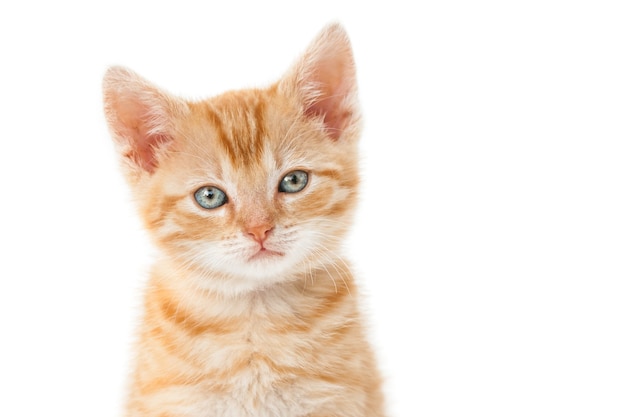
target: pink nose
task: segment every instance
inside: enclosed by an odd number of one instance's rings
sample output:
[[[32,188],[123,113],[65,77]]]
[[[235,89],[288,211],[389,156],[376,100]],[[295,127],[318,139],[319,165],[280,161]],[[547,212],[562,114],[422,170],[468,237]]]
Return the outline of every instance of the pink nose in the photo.
[[[256,241],[261,244],[266,240],[269,234],[273,228],[271,225],[265,224],[253,226],[246,228],[247,233]]]

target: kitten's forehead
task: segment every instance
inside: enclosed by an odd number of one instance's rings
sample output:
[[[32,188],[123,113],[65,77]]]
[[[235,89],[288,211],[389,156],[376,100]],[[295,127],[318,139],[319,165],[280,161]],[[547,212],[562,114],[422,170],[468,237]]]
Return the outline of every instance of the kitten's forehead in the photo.
[[[197,186],[207,184],[225,188],[230,193],[258,195],[276,190],[282,177],[292,170],[341,170],[344,158],[350,153],[348,148],[337,149],[338,144],[325,136],[319,125],[303,116],[300,107],[271,87],[263,90],[245,90],[229,92],[206,101],[191,103],[191,119],[185,120],[183,137],[186,143],[181,157],[186,158],[185,171],[191,174],[187,182]],[[177,170],[182,165],[176,162]]]
[[[279,128],[273,120],[268,120],[269,109],[272,104],[268,96],[270,92],[263,90],[247,90],[226,93],[213,99],[200,103],[200,115],[211,130],[210,146],[214,147],[232,166],[238,169],[262,164],[267,150],[268,138],[276,133],[271,131]]]
[[[274,87],[261,90],[249,90],[233,91],[205,101],[192,103],[192,114],[194,130],[185,134],[189,142],[187,152],[201,154],[214,170],[231,170],[241,177],[247,172],[254,176],[263,171],[297,166],[310,159],[310,135],[319,134],[319,130],[313,129],[302,120],[299,109],[278,93]]]

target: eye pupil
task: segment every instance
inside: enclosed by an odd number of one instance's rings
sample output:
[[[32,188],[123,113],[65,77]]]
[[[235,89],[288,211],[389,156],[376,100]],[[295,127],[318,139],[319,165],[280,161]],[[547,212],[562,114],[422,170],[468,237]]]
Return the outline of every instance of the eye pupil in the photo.
[[[225,193],[221,190],[215,187],[208,186],[204,186],[197,190],[194,195],[196,202],[202,207],[206,209],[213,209],[221,206],[225,204],[228,200]]]
[[[303,171],[297,170],[287,174],[282,180],[279,186],[279,192],[294,193],[301,191],[307,185],[308,181],[308,174]]]

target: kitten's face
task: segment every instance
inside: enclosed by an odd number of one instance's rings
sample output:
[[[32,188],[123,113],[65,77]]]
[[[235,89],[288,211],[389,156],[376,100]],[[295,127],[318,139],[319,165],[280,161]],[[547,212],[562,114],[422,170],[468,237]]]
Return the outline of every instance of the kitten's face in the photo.
[[[124,69],[112,69],[105,79],[105,103],[110,126],[122,154],[128,177],[147,227],[160,248],[180,267],[198,271],[208,287],[233,292],[243,291],[294,278],[331,263],[349,224],[356,199],[358,180],[356,152],[359,122],[354,100],[355,90],[352,57],[344,32],[322,35],[288,75],[268,89],[232,92],[201,102],[188,102],[170,96]]]
[[[313,268],[336,250],[346,230],[355,201],[356,186],[358,182],[354,142],[332,140],[316,125],[298,117],[297,110],[275,91],[249,91],[229,94],[206,102],[190,105],[190,114],[179,122],[177,140],[167,159],[145,185],[148,192],[142,197],[144,214],[159,245],[182,261],[206,270],[217,271],[238,278],[255,282],[271,282]]]

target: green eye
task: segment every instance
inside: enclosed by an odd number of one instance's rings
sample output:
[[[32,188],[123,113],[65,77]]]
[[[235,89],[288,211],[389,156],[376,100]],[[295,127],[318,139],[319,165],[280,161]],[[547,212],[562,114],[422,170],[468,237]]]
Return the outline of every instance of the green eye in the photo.
[[[295,193],[300,191],[306,187],[308,180],[308,174],[303,171],[297,170],[289,173],[282,179],[279,185],[279,191],[289,193]]]
[[[200,206],[206,209],[214,209],[221,206],[225,204],[228,200],[225,193],[221,190],[215,187],[209,186],[204,186],[197,190],[194,195],[195,199]]]

